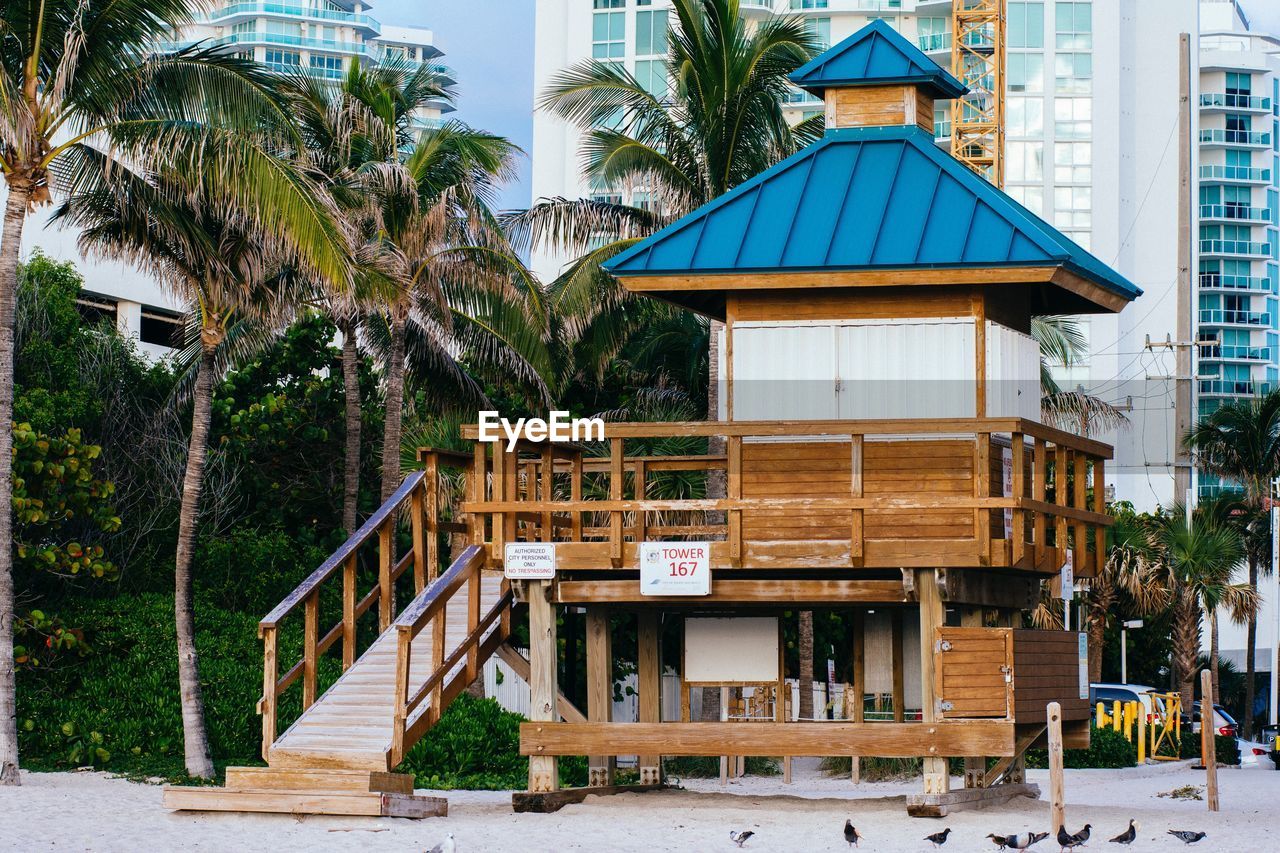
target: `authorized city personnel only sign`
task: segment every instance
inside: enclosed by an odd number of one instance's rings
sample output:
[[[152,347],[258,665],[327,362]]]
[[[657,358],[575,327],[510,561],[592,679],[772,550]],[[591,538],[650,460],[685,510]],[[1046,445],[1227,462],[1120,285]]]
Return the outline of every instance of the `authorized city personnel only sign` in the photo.
[[[697,596],[710,594],[710,542],[643,542],[640,547],[640,572],[641,594],[648,596]]]

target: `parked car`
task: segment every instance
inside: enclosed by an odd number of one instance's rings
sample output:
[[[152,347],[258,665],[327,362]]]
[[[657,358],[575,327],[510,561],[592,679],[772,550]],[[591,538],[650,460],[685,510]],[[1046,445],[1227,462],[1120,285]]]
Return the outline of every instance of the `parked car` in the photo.
[[[1159,690],[1147,685],[1111,683],[1091,683],[1089,691],[1090,709],[1095,708],[1098,702],[1103,702],[1109,712],[1114,700],[1122,703],[1140,702],[1145,710],[1148,723],[1153,723],[1163,719],[1165,711],[1164,699],[1154,695]]]
[[[1214,727],[1218,735],[1230,737],[1238,737],[1239,727],[1235,719],[1229,715],[1221,705],[1214,705]],[[1182,720],[1183,727],[1194,733],[1200,733],[1201,707],[1201,701],[1195,701],[1190,715],[1183,713]]]

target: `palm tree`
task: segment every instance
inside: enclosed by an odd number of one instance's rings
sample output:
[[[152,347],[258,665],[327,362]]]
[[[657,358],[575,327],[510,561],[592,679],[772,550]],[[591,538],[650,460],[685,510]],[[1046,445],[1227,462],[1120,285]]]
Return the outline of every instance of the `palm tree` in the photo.
[[[191,568],[207,449],[213,384],[237,346],[229,335],[235,325],[253,324],[266,329],[281,327],[283,314],[296,301],[300,270],[314,279],[321,268],[309,262],[313,251],[298,238],[321,244],[341,240],[330,214],[310,231],[285,233],[286,223],[263,218],[230,204],[220,192],[221,175],[201,175],[197,163],[172,172],[144,171],[86,153],[55,218],[81,229],[79,243],[84,252],[132,262],[151,273],[191,310],[198,332],[198,357],[192,393],[192,425],[182,489],[175,568],[175,614],[187,773],[211,778],[213,771],[204,719],[195,639]],[[314,188],[307,199],[316,211],[324,210],[326,198]],[[288,174],[289,160],[271,156],[269,165],[279,174]],[[305,187],[300,174],[287,178],[296,189]]]
[[[1235,400],[1227,403],[1199,421],[1185,437],[1185,443],[1197,453],[1197,461],[1207,471],[1240,486],[1251,517],[1251,546],[1246,549],[1249,585],[1256,593],[1260,567],[1268,565],[1267,548],[1260,533],[1269,526],[1262,508],[1272,480],[1280,475],[1280,389],[1259,398]],[[1255,615],[1248,619],[1246,646],[1245,709],[1242,735],[1247,738],[1252,737],[1256,666],[1255,655],[1257,620]]]
[[[323,228],[324,213],[249,131],[281,126],[287,116],[270,93],[269,78],[254,64],[219,52],[197,48],[151,56],[148,48],[194,18],[190,0],[49,0],[39,3],[0,0],[0,171],[7,185],[3,231],[0,237],[0,542],[10,538],[14,303],[17,263],[26,216],[36,207],[47,203],[88,168],[100,168],[104,159],[190,170],[199,164],[222,200],[279,224],[290,243],[322,235],[307,247],[311,262],[328,274],[339,277],[347,259],[341,239]],[[10,549],[0,547],[0,784],[18,784],[18,763],[12,654],[13,591]]]
[[[1052,375],[1052,366],[1068,367],[1079,363],[1089,354],[1088,342],[1076,318],[1062,315],[1046,315],[1031,318],[1031,336],[1038,345],[1040,352],[1041,411],[1044,422],[1086,436],[1093,430],[1111,431],[1127,422],[1119,408],[1081,390],[1062,389]]]
[[[1115,525],[1108,530],[1109,545],[1107,557],[1098,575],[1089,581],[1089,589],[1085,599],[1087,609],[1088,655],[1089,677],[1091,682],[1100,682],[1105,631],[1121,593],[1127,594],[1141,615],[1158,613],[1168,606],[1169,590],[1160,583],[1156,569],[1157,555],[1153,553],[1143,521],[1129,511],[1118,513]]]
[[[1235,567],[1244,556],[1244,547],[1239,532],[1221,524],[1209,510],[1189,514],[1181,505],[1175,505],[1171,511],[1158,519],[1151,533],[1151,545],[1158,551],[1162,575],[1174,609],[1172,633],[1173,647],[1173,668],[1182,697],[1183,706],[1189,708],[1194,697],[1194,678],[1200,646],[1200,624],[1202,616],[1208,621],[1211,635],[1211,659],[1216,656],[1217,611],[1220,606],[1226,608],[1242,622],[1256,606],[1256,591],[1243,584],[1231,584],[1230,579]]]

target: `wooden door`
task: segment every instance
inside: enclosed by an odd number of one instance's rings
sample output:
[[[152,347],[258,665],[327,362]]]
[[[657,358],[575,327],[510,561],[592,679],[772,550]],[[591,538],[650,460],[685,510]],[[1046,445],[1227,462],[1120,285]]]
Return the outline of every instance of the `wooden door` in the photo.
[[[1012,628],[982,628],[940,627],[935,633],[935,690],[939,704],[938,719],[1011,718],[1012,709],[1013,642]]]

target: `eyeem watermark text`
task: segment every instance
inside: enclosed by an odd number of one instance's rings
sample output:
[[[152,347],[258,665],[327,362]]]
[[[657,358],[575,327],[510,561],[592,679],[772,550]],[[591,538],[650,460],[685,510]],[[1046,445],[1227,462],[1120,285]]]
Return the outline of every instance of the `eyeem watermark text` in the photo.
[[[568,411],[552,410],[548,419],[536,418],[520,418],[513,422],[500,416],[497,411],[479,411],[478,437],[481,442],[499,442],[506,436],[508,452],[514,450],[520,438],[535,442],[549,441],[556,442],[604,441],[604,421],[599,418],[573,418]]]

